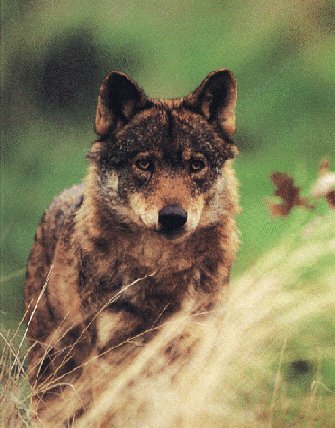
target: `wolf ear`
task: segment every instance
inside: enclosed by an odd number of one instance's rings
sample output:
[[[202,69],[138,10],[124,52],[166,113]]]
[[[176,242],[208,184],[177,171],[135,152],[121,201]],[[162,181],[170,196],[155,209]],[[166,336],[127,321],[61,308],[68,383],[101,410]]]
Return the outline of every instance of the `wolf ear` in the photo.
[[[117,71],[111,71],[106,77],[101,85],[99,93],[95,124],[97,134],[101,137],[107,136],[111,130],[119,128],[125,124],[135,115],[137,110],[145,104],[146,98],[145,94],[137,84],[125,74]]]
[[[206,78],[194,92],[189,95],[186,99],[188,103],[206,117],[210,122],[215,123],[229,135],[233,134],[235,130],[235,110],[237,95],[237,88],[236,81],[232,72],[227,69],[220,69],[209,74]]]

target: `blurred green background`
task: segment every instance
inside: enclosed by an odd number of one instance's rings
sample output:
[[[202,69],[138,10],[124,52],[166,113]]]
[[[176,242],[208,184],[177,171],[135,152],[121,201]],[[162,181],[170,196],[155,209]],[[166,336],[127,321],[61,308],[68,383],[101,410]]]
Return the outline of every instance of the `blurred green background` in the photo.
[[[235,140],[241,152],[235,165],[240,182],[242,214],[238,217],[242,243],[234,274],[239,274],[276,243],[278,239],[293,226],[300,214],[295,212],[286,219],[270,219],[265,201],[274,191],[269,178],[273,170],[289,172],[304,189],[308,189],[315,178],[320,158],[327,157],[334,162],[335,100],[334,86],[335,78],[335,5],[333,1],[186,1],[101,1],[75,0],[70,1],[6,0],[2,5],[2,96],[1,181],[1,327],[10,325],[22,317],[22,287],[25,265],[39,219],[52,198],[65,188],[81,180],[86,170],[85,154],[95,137],[93,130],[97,95],[101,80],[110,69],[119,69],[128,73],[153,97],[180,97],[192,91],[210,71],[225,66],[235,72],[238,82],[237,132]]]

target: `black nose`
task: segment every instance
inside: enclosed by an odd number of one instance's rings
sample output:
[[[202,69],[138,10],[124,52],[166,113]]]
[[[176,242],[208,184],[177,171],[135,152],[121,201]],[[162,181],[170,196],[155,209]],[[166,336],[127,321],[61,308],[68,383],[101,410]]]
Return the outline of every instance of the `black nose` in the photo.
[[[179,205],[168,205],[159,211],[158,221],[162,228],[162,232],[170,233],[174,232],[181,228],[186,223],[187,219],[187,215],[186,211],[182,209]]]

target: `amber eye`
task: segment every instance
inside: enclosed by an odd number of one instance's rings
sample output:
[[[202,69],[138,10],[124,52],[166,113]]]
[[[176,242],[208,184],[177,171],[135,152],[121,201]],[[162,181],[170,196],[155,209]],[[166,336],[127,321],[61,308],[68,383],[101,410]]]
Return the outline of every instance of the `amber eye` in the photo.
[[[202,159],[192,159],[190,162],[190,170],[192,173],[196,173],[201,171],[202,170],[206,167],[206,164],[204,160]]]
[[[135,163],[136,167],[143,171],[149,171],[153,170],[154,165],[152,161],[149,159],[138,159]]]

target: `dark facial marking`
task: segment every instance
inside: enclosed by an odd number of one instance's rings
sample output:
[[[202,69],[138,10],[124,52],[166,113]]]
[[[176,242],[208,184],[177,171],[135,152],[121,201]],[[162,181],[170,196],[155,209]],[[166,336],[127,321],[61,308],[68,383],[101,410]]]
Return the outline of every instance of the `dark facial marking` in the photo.
[[[167,111],[166,109],[168,122],[167,127],[167,135],[168,141],[172,141],[173,140],[174,122],[172,114],[170,110],[168,109]]]

